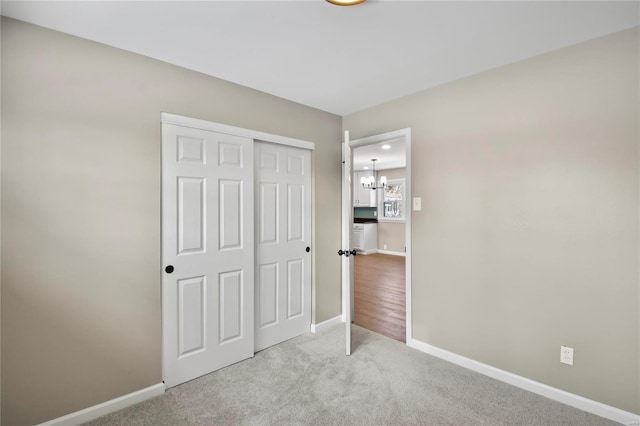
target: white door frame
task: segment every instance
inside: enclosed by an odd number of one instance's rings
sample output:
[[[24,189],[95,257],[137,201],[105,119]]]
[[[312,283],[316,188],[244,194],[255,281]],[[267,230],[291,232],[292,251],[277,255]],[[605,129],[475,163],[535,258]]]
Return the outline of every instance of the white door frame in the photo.
[[[341,255],[342,288],[343,302],[342,320],[346,325],[345,333],[346,335],[346,346],[345,355],[351,355],[352,347],[352,338],[351,322],[353,318],[353,288],[354,268],[353,257],[348,256],[351,249],[351,234],[353,218],[353,204],[352,164],[351,147],[349,137],[349,131],[344,131],[344,139],[342,145],[342,189],[341,218],[341,250],[347,250],[346,254]]]
[[[403,140],[405,144],[406,168],[406,179],[405,183],[406,205],[405,233],[406,255],[405,265],[406,287],[405,291],[406,299],[406,343],[408,344],[412,339],[412,314],[411,269],[412,251],[411,236],[412,196],[411,173],[411,127],[384,133],[353,140],[349,143],[352,149],[364,146],[386,142],[394,140]],[[347,303],[349,302],[346,296],[346,290],[343,286],[342,311],[342,320],[346,322]]]
[[[161,112],[161,122],[164,123],[194,128],[254,139],[254,141],[262,141],[306,149],[313,151],[315,148],[315,143],[299,139],[282,136],[218,123],[169,113]]]
[[[163,112],[161,112],[161,123],[181,126],[248,138],[253,139],[254,142],[261,141],[305,149],[312,151],[315,149],[315,144],[309,141],[277,135],[223,124],[179,115]],[[312,250],[311,254],[312,282],[311,287],[313,292],[315,277],[315,231],[314,198],[315,194],[314,187],[314,178],[313,155],[312,153],[311,174],[312,178],[311,193],[312,198],[311,221],[311,244]],[[163,381],[165,378],[163,352],[167,334],[166,321],[162,314],[163,310],[161,310],[162,345],[160,349],[163,369],[162,374]],[[313,302],[314,297],[311,293],[308,297],[312,298],[311,315],[311,322],[313,318],[315,309]],[[161,263],[164,259],[162,253],[162,234],[161,236]],[[162,273],[160,284],[162,293]],[[255,275],[251,283],[255,284]],[[161,270],[165,267],[161,264]],[[254,353],[255,351],[255,341],[254,343]]]

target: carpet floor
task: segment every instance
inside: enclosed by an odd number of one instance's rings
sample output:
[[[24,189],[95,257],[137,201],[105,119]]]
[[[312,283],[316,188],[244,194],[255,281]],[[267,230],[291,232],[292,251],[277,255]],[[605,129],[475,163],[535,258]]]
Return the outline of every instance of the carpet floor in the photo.
[[[354,353],[348,357],[344,355],[344,325],[337,325],[323,332],[303,335],[257,353],[255,357],[167,390],[163,395],[86,423],[93,426],[116,425],[497,425],[611,425],[618,424],[492,379],[410,348],[402,343],[359,327],[353,326]]]

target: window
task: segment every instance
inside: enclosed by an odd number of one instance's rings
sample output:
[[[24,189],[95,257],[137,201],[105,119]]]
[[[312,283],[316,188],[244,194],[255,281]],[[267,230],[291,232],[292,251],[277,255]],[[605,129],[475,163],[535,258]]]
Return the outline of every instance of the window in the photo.
[[[405,179],[392,179],[387,182],[383,192],[383,196],[381,201],[382,215],[381,221],[405,221]]]

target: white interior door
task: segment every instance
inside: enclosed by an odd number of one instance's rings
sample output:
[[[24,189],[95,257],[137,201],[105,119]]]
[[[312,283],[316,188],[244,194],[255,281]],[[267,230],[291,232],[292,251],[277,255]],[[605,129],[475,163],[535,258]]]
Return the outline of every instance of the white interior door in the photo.
[[[353,225],[352,185],[351,181],[352,173],[352,158],[349,137],[349,132],[345,131],[344,135],[343,150],[342,202],[342,277],[342,284],[343,292],[346,297],[343,297],[343,318],[346,324],[346,355],[350,355],[352,350],[351,339],[351,323],[353,319],[353,265],[351,251],[351,240],[350,236]]]
[[[260,350],[310,331],[311,320],[311,155],[309,150],[268,143],[255,143],[255,155],[256,255],[256,271],[255,288],[256,306],[255,329],[255,350]]]
[[[162,257],[164,270],[162,274],[163,344],[163,372],[166,386],[171,387],[252,356],[254,352],[254,320],[253,279],[254,275],[253,144],[251,139],[164,123],[162,127]]]

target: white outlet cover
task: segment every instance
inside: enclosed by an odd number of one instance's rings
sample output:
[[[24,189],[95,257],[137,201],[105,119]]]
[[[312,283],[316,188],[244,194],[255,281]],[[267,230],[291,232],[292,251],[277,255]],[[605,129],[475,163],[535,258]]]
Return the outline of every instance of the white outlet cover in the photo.
[[[574,349],[570,347],[562,346],[561,345],[561,349],[560,362],[564,364],[571,365],[572,367],[573,363],[574,353]]]

